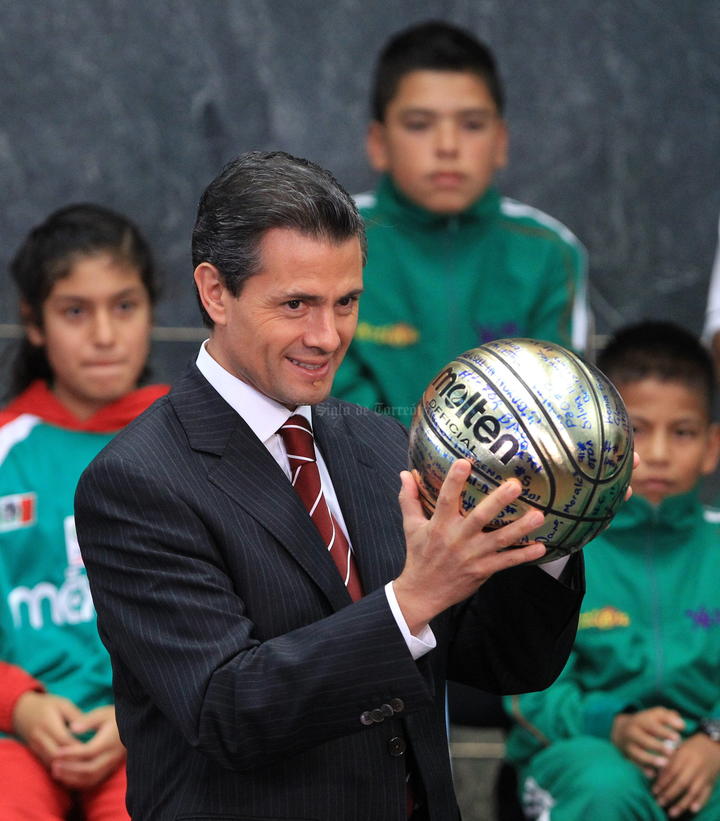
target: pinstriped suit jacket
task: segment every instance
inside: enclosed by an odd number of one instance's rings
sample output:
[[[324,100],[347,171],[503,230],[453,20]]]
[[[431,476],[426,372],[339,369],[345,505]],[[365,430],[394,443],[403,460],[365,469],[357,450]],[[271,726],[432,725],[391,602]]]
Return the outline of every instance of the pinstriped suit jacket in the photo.
[[[439,616],[432,624],[439,647],[414,663],[396,626],[382,587],[402,570],[404,555],[398,472],[406,466],[406,432],[394,421],[332,399],[313,408],[314,429],[349,529],[366,595],[354,605],[300,500],[265,447],[193,366],[172,392],[117,436],[83,474],[76,496],[76,526],[98,614],[99,629],[112,658],[118,722],[128,753],[128,806],[134,819],[294,819],[332,821],[398,821],[405,817],[405,758],[397,753],[407,743],[430,819],[457,819],[444,728],[444,684],[446,676],[504,693],[547,687],[562,668],[573,639],[582,591],[582,559],[575,559],[574,590],[535,568],[521,568],[495,576],[471,599]],[[360,721],[361,714],[400,698],[405,708],[369,726]]]

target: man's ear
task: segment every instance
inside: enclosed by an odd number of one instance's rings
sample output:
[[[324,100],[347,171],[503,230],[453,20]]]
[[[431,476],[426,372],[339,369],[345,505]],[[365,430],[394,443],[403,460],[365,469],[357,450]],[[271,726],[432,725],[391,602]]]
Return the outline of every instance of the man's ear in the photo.
[[[375,171],[384,172],[388,170],[389,164],[386,131],[386,125],[374,119],[369,126],[366,138],[366,150],[371,166]]]
[[[201,302],[206,311],[216,326],[222,326],[226,324],[227,318],[227,300],[232,297],[226,286],[218,269],[210,263],[202,262],[196,268],[194,272],[194,279]]]
[[[21,300],[20,305],[20,314],[25,333],[28,340],[34,347],[43,347],[46,341],[44,332],[35,319],[32,308],[25,300]]]

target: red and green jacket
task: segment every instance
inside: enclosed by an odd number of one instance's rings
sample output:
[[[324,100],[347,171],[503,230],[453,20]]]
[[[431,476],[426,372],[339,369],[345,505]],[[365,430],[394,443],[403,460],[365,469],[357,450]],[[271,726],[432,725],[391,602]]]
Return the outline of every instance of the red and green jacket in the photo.
[[[83,712],[112,702],[110,663],[97,633],[95,613],[75,533],[73,513],[74,491],[81,472],[115,433],[167,391],[167,386],[148,386],[107,405],[87,420],[79,420],[60,404],[44,382],[37,381],[0,412],[0,733],[12,733],[12,713],[19,695],[30,690],[45,690],[71,699]]]

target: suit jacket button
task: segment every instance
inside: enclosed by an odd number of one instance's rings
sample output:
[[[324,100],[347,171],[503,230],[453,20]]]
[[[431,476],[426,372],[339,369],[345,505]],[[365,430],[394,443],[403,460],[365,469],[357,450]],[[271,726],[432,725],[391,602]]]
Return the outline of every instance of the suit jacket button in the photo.
[[[387,703],[381,705],[380,709],[383,714],[386,718],[389,717],[393,717],[394,711],[391,705]]]
[[[392,698],[389,703],[393,711],[397,713],[403,711],[405,706],[403,700],[399,698]]]
[[[389,754],[393,757],[398,757],[403,756],[406,750],[406,742],[404,738],[398,736],[391,738],[388,742],[388,748]]]
[[[385,717],[382,710],[380,708],[376,708],[368,712],[373,722],[378,723],[383,722]]]
[[[374,723],[374,721],[369,711],[365,711],[360,715],[360,720],[362,724],[368,726]]]

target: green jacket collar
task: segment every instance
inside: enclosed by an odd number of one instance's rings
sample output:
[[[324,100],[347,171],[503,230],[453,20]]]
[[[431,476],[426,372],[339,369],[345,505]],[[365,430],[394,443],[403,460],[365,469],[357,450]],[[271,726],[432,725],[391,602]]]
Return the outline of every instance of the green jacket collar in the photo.
[[[613,520],[611,526],[613,530],[630,529],[652,525],[675,531],[688,530],[695,527],[698,521],[702,520],[702,507],[696,488],[686,493],[666,498],[660,505],[654,506],[642,497],[635,495],[624,503]]]
[[[500,211],[501,196],[495,188],[489,188],[481,198],[477,200],[467,209],[459,214],[447,215],[430,212],[412,202],[397,189],[389,175],[382,175],[376,190],[377,207],[395,219],[409,220],[418,224],[443,226],[453,222],[474,222],[487,220],[496,217]]]

